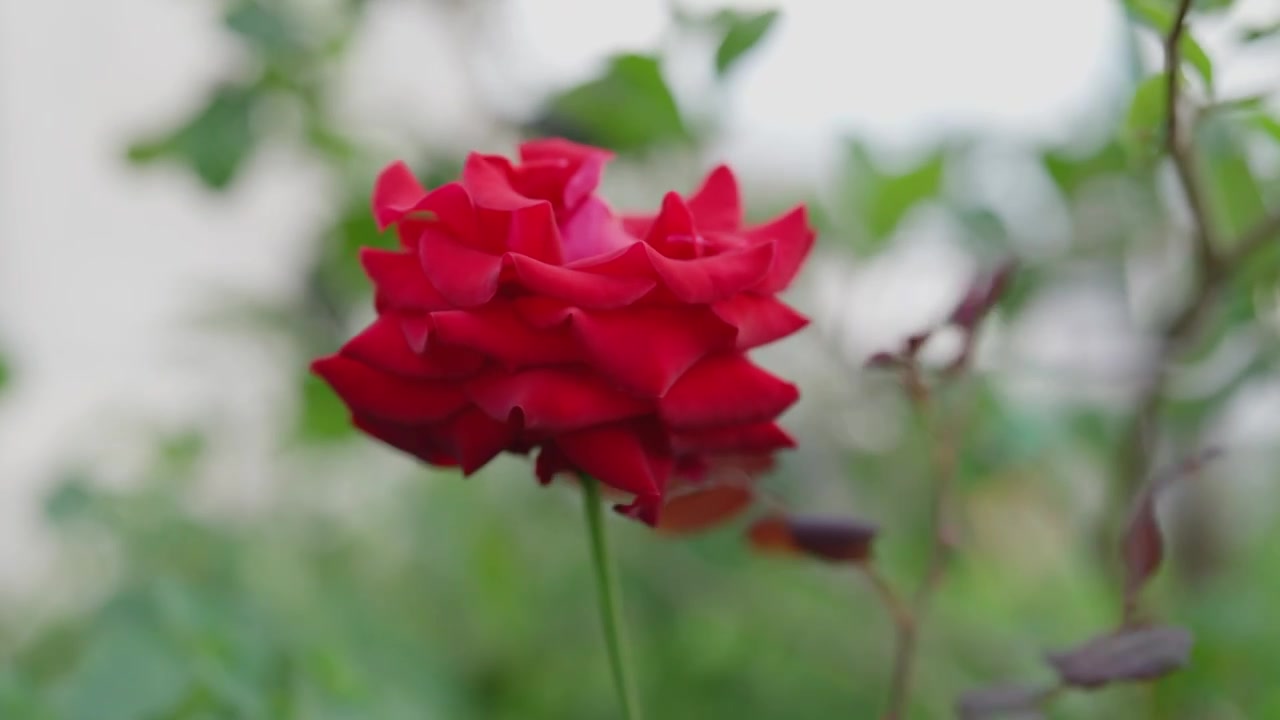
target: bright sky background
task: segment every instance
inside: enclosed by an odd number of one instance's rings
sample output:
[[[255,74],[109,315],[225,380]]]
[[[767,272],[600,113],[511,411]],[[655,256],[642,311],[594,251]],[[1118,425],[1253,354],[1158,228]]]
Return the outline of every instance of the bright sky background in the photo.
[[[120,418],[180,417],[196,408],[235,414],[270,401],[270,384],[212,359],[216,353],[184,336],[185,319],[216,286],[285,291],[296,279],[296,264],[322,206],[315,174],[296,158],[268,156],[255,163],[233,194],[211,197],[179,170],[134,171],[119,160],[126,141],[187,111],[234,60],[234,47],[217,26],[220,3],[209,0],[10,0],[0,3],[0,340],[13,356],[21,382],[0,405],[0,548],[24,546],[39,535],[30,512],[53,459],[82,444],[110,450],[133,435]],[[742,66],[729,100],[734,121],[728,144],[719,150],[745,170],[813,177],[828,169],[837,138],[850,131],[899,145],[923,142],[949,128],[962,127],[1051,142],[1069,135],[1076,123],[1089,123],[1096,99],[1117,96],[1122,47],[1119,2],[1101,0],[777,0],[785,17],[758,53]],[[379,1],[352,64],[348,105],[353,119],[397,117],[404,133],[472,138],[474,97],[454,50],[466,36],[432,26],[432,11],[422,3]],[[488,86],[554,87],[578,79],[611,51],[652,48],[666,24],[664,1],[510,0],[509,19],[486,60],[471,70]],[[1226,71],[1224,83],[1248,85],[1269,74],[1254,70]],[[766,6],[760,3],[688,1],[687,7]],[[0,553],[0,578],[18,567],[13,553]],[[1244,2],[1256,16],[1273,0]],[[697,72],[681,75],[681,86],[698,87]]]

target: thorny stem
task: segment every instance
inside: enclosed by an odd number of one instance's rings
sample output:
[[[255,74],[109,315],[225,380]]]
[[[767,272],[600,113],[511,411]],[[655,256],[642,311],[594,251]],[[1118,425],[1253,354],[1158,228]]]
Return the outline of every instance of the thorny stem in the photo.
[[[945,570],[951,547],[947,517],[955,466],[954,450],[949,432],[939,423],[930,390],[921,377],[918,366],[913,359],[904,366],[904,386],[922,421],[931,444],[931,462],[934,484],[930,498],[931,543],[925,574],[909,604],[903,603],[877,573],[868,570],[868,575],[895,620],[896,642],[888,702],[884,720],[901,720],[907,711],[911,690],[911,678],[917,653],[920,627]]]
[[[598,481],[589,477],[582,477],[582,486],[585,517],[598,591],[597,596],[615,686],[624,720],[641,720],[641,714],[629,668],[626,639],[622,621],[618,587],[608,543],[603,514],[603,505]]]

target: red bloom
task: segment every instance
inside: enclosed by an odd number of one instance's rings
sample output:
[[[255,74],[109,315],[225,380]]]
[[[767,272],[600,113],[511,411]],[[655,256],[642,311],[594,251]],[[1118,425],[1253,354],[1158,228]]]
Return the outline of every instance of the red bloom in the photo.
[[[499,156],[471,155],[460,180],[426,193],[403,163],[392,164],[379,177],[372,202],[380,227],[397,226],[400,250],[364,249],[361,260],[375,288],[376,320],[337,352],[312,364],[349,407],[360,430],[432,464],[458,466],[469,475],[504,450],[523,454],[538,448],[536,473],[544,483],[560,471],[583,472],[635,499],[620,510],[654,525],[673,479],[695,479],[718,467],[757,468],[794,442],[773,421],[799,397],[795,387],[752,364],[745,351],[789,335],[808,322],[773,296],[791,282],[814,239],[802,207],[762,226],[744,227],[736,179],[722,166],[687,200],[671,192],[655,216],[619,218],[595,192],[609,152],[561,140],[524,143],[519,164]]]

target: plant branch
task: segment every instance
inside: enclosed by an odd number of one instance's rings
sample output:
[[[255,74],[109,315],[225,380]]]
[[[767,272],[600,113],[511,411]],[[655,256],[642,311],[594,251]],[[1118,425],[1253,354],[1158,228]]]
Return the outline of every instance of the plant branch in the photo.
[[[918,365],[913,358],[904,367],[904,383],[907,393],[924,425],[925,433],[931,444],[930,460],[934,483],[930,499],[930,516],[931,536],[928,560],[923,578],[909,604],[902,603],[895,595],[880,591],[895,619],[897,638],[888,704],[883,720],[900,720],[906,716],[911,690],[911,677],[917,653],[919,629],[929,609],[930,603],[946,569],[952,544],[948,527],[948,510],[955,468],[955,455],[950,432],[939,422],[931,393],[921,377]]]
[[[1228,246],[1235,249],[1220,256],[1212,248],[1220,246],[1214,239],[1214,228],[1208,215],[1204,192],[1195,165],[1193,143],[1180,131],[1179,116],[1181,41],[1192,0],[1181,0],[1165,42],[1167,82],[1166,143],[1188,201],[1196,227],[1195,232],[1196,253],[1199,272],[1196,285],[1190,297],[1161,333],[1151,379],[1139,398],[1133,420],[1121,444],[1117,465],[1119,477],[1118,491],[1126,497],[1132,495],[1150,469],[1147,462],[1155,428],[1167,388],[1166,369],[1195,337],[1220,292],[1248,263],[1252,257],[1280,237],[1280,211],[1272,212]]]
[[[1225,263],[1224,274],[1230,275],[1246,264],[1250,257],[1264,248],[1271,242],[1280,242],[1280,211],[1276,211],[1261,220],[1252,228],[1243,234],[1239,241],[1234,246],[1234,250],[1229,254]]]
[[[1186,18],[1193,0],[1180,0],[1175,16],[1164,45],[1166,62],[1166,114],[1165,141],[1168,152],[1173,162],[1196,227],[1195,240],[1197,254],[1201,269],[1207,273],[1216,265],[1217,259],[1214,250],[1214,227],[1197,167],[1193,145],[1189,137],[1185,137],[1180,122],[1181,41],[1185,32]]]

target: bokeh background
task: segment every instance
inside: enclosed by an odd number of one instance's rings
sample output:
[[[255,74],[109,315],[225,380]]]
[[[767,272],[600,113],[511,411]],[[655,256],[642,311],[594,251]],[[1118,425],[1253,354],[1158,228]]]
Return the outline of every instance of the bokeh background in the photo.
[[[1147,593],[1153,615],[1196,632],[1191,667],[1160,683],[1063,696],[1053,717],[1280,718],[1280,532],[1275,512],[1280,461],[1280,252],[1262,252],[1214,304],[1202,333],[1176,358],[1159,353],[1159,328],[1189,295],[1193,273],[1187,212],[1152,136],[1158,122],[1143,80],[1161,68],[1158,36],[1142,24],[1144,3],[1103,0],[694,1],[504,0],[5,0],[0,14],[0,718],[22,720],[403,719],[600,719],[615,712],[574,491],[536,486],[522,460],[501,460],[470,480],[423,468],[351,432],[340,404],[304,369],[371,316],[367,286],[354,259],[359,245],[388,243],[374,229],[366,202],[374,173],[403,158],[433,185],[450,179],[469,150],[510,152],[521,137],[557,134],[617,149],[604,190],[617,207],[653,207],[667,189],[689,192],[717,161],[736,167],[754,219],[808,202],[821,234],[813,259],[787,299],[815,319],[803,334],[761,354],[761,361],[802,384],[803,399],[783,420],[801,442],[766,484],[792,508],[857,514],[883,525],[877,552],[892,579],[915,578],[926,554],[927,445],[892,375],[863,368],[867,357],[944,318],[978,272],[1010,256],[1021,262],[1013,287],[982,330],[975,369],[945,400],[960,426],[962,547],[928,622],[913,717],[946,717],[960,692],[999,681],[1047,679],[1042,653],[1082,641],[1115,623],[1120,599],[1113,539],[1143,472],[1211,446],[1226,453],[1160,507],[1172,540],[1170,562]],[[671,539],[619,520],[614,524],[642,694],[652,719],[875,717],[889,676],[891,625],[857,574],[752,554],[738,524],[692,539]],[[1189,71],[1206,174],[1225,231],[1241,230],[1280,205],[1280,8],[1271,0],[1199,2],[1190,27],[1204,54]],[[1156,377],[1164,400],[1151,423],[1133,426]],[[957,339],[941,335],[925,355],[945,359]]]

